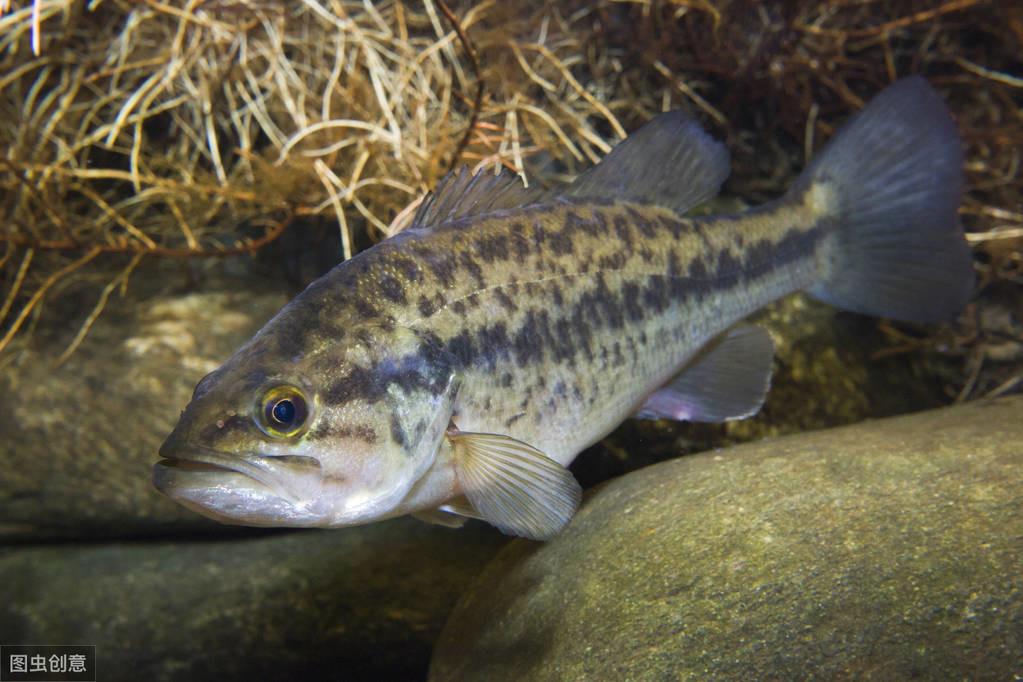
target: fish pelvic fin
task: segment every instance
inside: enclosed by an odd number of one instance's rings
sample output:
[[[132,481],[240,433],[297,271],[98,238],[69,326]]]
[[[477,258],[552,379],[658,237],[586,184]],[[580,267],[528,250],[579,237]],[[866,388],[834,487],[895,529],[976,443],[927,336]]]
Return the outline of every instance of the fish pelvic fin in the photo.
[[[537,540],[549,540],[559,533],[571,519],[580,503],[582,491],[580,485],[568,470],[532,446],[507,436],[496,434],[463,432],[452,429],[447,433],[454,450],[457,477],[467,499],[479,516],[505,533]]]
[[[467,519],[464,517],[447,511],[441,508],[437,508],[414,512],[410,515],[422,522],[449,528],[459,528],[463,526]]]
[[[482,520],[480,514],[473,508],[471,504],[465,496],[461,495],[449,500],[439,507],[439,509],[448,513],[474,519]]]
[[[942,99],[921,76],[900,80],[879,93],[864,109],[847,122],[807,168],[788,194],[793,201],[811,201],[817,216],[829,233],[819,254],[820,280],[808,290],[812,296],[846,310],[916,322],[935,322],[949,319],[962,310],[972,293],[975,281],[971,253],[956,215],[963,186],[962,151],[957,128]]]

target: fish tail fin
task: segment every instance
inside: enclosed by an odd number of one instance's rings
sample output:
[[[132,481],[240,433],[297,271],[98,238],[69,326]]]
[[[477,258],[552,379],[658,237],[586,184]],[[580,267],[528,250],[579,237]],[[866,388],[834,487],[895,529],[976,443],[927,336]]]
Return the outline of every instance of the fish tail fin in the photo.
[[[957,215],[963,181],[961,145],[957,129],[941,97],[920,77],[909,77],[885,89],[841,129],[804,172],[789,194],[795,198],[809,193],[821,219],[833,225],[821,247],[819,280],[808,291],[816,298],[848,310],[916,322],[932,322],[950,319],[964,307],[974,287],[971,251],[966,243]]]

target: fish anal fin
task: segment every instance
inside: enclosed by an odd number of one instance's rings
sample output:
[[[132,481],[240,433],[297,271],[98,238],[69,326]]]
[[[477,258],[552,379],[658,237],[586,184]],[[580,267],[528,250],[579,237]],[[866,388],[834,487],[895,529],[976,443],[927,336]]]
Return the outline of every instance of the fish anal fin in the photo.
[[[531,445],[504,435],[451,430],[448,435],[454,449],[457,476],[468,501],[479,516],[505,533],[537,540],[550,540],[570,521],[581,500],[581,487],[568,470]]]
[[[749,417],[758,412],[766,397],[772,372],[773,344],[769,334],[762,328],[753,325],[741,324],[729,330],[711,342],[664,387],[654,392],[636,414],[637,418],[706,422],[721,422]]]

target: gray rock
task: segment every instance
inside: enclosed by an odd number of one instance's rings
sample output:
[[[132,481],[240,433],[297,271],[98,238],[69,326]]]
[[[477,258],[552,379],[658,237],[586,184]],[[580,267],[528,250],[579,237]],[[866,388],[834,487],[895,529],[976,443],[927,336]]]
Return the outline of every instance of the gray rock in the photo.
[[[431,663],[431,680],[658,679],[1019,679],[1023,672],[1023,398],[1015,397],[749,444],[651,466],[611,482],[591,494],[565,533],[548,545],[516,541],[503,550],[461,600],[445,627]]]
[[[252,538],[197,542],[143,542],[6,548],[0,551],[0,643],[96,644],[100,680],[309,680],[424,679],[431,647],[459,593],[507,539],[482,526],[455,531],[403,519],[348,530],[265,534]]]

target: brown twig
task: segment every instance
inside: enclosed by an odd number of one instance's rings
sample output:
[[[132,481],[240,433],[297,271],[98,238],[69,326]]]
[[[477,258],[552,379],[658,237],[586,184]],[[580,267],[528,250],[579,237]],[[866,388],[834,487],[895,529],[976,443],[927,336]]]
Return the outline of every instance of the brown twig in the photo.
[[[844,30],[824,28],[803,23],[797,23],[796,28],[802,31],[813,34],[844,39],[868,37],[882,34],[911,25],[926,22],[944,14],[962,10],[987,2],[987,0],[954,0],[935,8],[919,12],[869,28]]]
[[[105,307],[111,293],[119,286],[124,286],[132,272],[143,258],[143,254],[137,252],[126,268],[104,287],[96,304],[80,327],[72,341],[54,362],[54,367],[59,367],[71,356],[83,341]]]
[[[226,248],[170,248],[157,245],[149,246],[123,242],[116,244],[97,244],[91,249],[97,253],[116,254],[135,254],[174,258],[203,258],[232,256],[253,253],[279,238],[300,212],[296,212],[276,224],[261,237]],[[81,250],[82,244],[69,240],[34,240],[18,235],[0,235],[0,241],[41,251],[68,251]]]
[[[53,273],[40,285],[26,303],[14,320],[4,336],[0,340],[0,353],[4,350],[21,327],[28,316],[53,285],[69,274],[89,263],[103,252],[98,245],[89,250],[86,254]]]
[[[476,80],[476,89],[470,114],[469,123],[455,151],[449,166],[449,172],[455,168],[461,159],[462,154],[468,145],[476,126],[483,100],[484,86],[476,50],[456,16],[443,0],[437,0],[438,7],[451,25],[459,39],[470,61]]]
[[[17,297],[29,268],[35,254],[35,250],[30,248],[26,251],[21,263],[16,274],[11,288],[5,298],[4,302],[0,307],[0,324],[5,319],[13,304]]]

